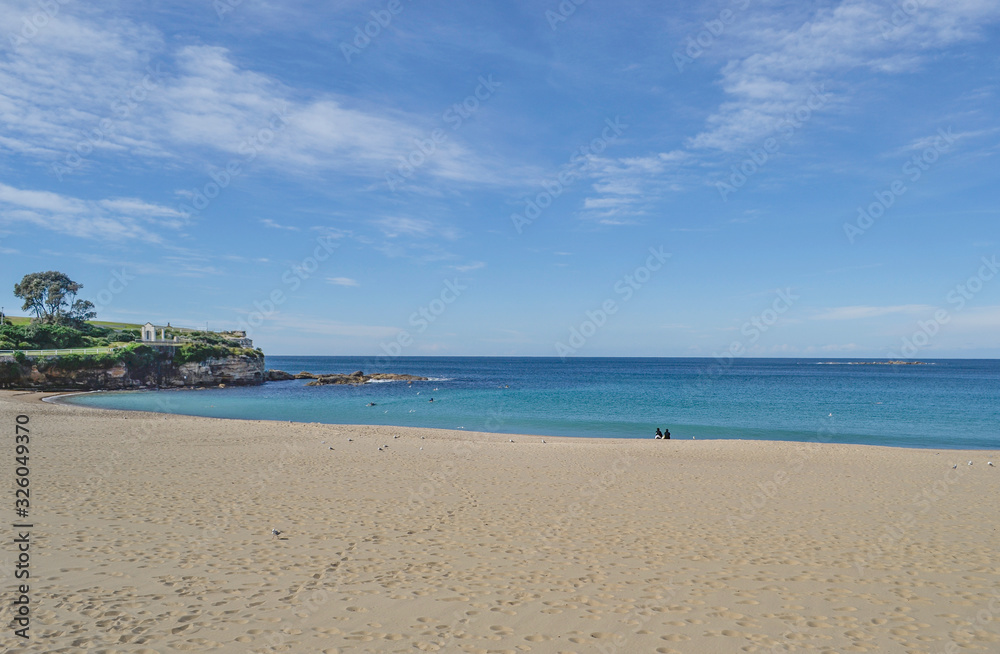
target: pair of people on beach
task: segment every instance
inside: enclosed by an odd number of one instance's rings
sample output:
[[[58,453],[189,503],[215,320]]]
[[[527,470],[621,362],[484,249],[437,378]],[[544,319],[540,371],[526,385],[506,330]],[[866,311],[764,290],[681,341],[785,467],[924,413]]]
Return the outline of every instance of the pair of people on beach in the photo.
[[[656,428],[655,439],[670,439],[670,434],[669,429],[665,429],[662,432],[660,428]]]

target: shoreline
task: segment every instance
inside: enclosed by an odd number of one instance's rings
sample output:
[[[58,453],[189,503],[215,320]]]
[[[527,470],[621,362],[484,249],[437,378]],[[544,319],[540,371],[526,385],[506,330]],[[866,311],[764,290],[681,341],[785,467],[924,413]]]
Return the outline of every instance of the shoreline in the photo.
[[[500,435],[469,431],[226,419],[100,409],[41,401],[47,393],[0,391],[0,421],[28,414],[31,433],[31,641],[0,633],[0,644],[13,654],[87,651],[313,651],[331,653],[428,651],[566,653],[648,651],[664,654],[713,654],[720,651],[908,651],[935,654],[954,644],[972,651],[995,651],[1000,638],[980,616],[1000,621],[1000,568],[995,555],[997,520],[982,517],[997,489],[1000,451],[953,451],[775,441],[613,439]],[[0,605],[0,621],[12,619],[10,602]]]
[[[9,392],[44,395],[39,401],[53,405],[66,406],[95,411],[124,412],[157,416],[179,416],[212,420],[287,423],[283,420],[264,420],[252,418],[201,416],[195,414],[147,411],[142,409],[125,409],[98,407],[64,402],[61,398],[99,393],[178,392],[195,392],[196,389],[173,388],[150,390],[146,389],[103,391],[14,391],[0,390],[0,394]],[[337,423],[292,421],[293,424],[321,425],[380,429],[441,431],[459,434],[480,434],[500,438],[567,439],[571,441],[601,441],[642,442],[648,440],[658,440],[651,437],[603,437],[544,435],[518,432],[486,432],[438,427],[418,427],[402,425],[384,425],[365,423]],[[934,446],[923,447],[861,443],[834,443],[817,440],[793,440],[738,438],[701,438],[706,442],[712,442],[785,443],[805,445],[836,445],[921,451],[964,452],[972,453],[997,452],[1000,448],[958,448]],[[699,439],[671,438],[675,442],[689,442]]]

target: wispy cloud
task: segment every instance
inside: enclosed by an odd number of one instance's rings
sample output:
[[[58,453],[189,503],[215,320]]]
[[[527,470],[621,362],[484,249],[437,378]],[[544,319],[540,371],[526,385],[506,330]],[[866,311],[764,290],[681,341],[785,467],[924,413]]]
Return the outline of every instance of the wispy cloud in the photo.
[[[434,237],[449,240],[456,240],[459,235],[457,230],[451,227],[439,225],[429,220],[406,217],[394,216],[380,219],[374,222],[386,237],[394,239],[403,236],[426,238]]]
[[[664,192],[682,188],[681,177],[685,175],[682,169],[690,155],[681,151],[671,151],[640,157],[614,158],[591,156],[584,171],[592,180],[592,190],[599,195],[585,198],[582,217],[604,224],[635,224],[640,217],[646,215],[651,202]]]
[[[253,160],[281,174],[320,174],[332,171],[378,181],[438,125],[395,108],[360,104],[348,97],[298,90],[247,66],[225,46],[187,45],[176,48],[157,30],[117,16],[109,17],[61,4],[59,13],[31,40],[7,53],[0,63],[0,120],[5,124],[0,149],[62,162],[84,144],[84,166],[109,154],[129,154],[132,165],[160,166],[165,159],[208,167],[220,165],[220,157],[243,157],[262,131],[281,125],[280,135],[271,139]],[[504,163],[471,151],[455,136],[438,145],[418,174],[431,179],[490,184],[510,183]],[[14,11],[0,19],[0,33],[19,33],[22,15]],[[87,140],[87,135],[103,125],[100,138]]]
[[[27,223],[39,228],[78,237],[92,239],[109,239],[115,241],[139,240],[154,243],[162,243],[162,228],[176,229],[186,224],[186,216],[177,210],[131,198],[114,198],[96,201],[83,200],[51,192],[20,189],[0,183],[0,224]]]
[[[449,267],[461,273],[466,273],[485,268],[487,264],[481,261],[475,261],[467,264],[459,265],[453,265]]]
[[[672,152],[636,157],[592,161],[596,195],[586,198],[581,216],[625,225],[644,214],[644,203],[653,196],[704,184],[705,166],[729,166],[728,157],[754,146],[789,126],[801,125],[803,112],[815,96],[824,98],[819,108],[810,107],[807,121],[822,113],[835,114],[854,100],[850,85],[842,84],[843,76],[862,68],[881,76],[914,72],[939,49],[956,43],[981,38],[988,26],[1000,19],[1000,4],[986,0],[945,1],[925,0],[911,18],[896,28],[890,23],[895,6],[873,0],[846,0],[831,6],[817,7],[805,21],[800,12],[769,12],[729,26],[725,36],[705,57],[720,64],[719,83],[725,99],[706,117],[704,127]],[[915,141],[906,147],[913,150],[922,144]]]
[[[811,86],[833,80],[841,73],[862,68],[885,74],[908,73],[918,69],[931,51],[961,41],[979,38],[986,24],[1000,17],[1000,8],[995,3],[978,0],[959,2],[923,2],[910,21],[896,28],[889,23],[894,7],[872,0],[848,0],[831,7],[820,7],[809,21],[783,26],[781,13],[775,13],[771,24],[752,24],[742,31],[739,46],[750,51],[746,57],[730,51],[730,59],[722,69],[720,85],[728,98],[708,120],[706,129],[691,139],[689,146],[694,149],[737,150],[758,142],[778,129],[779,124],[809,95]],[[840,90],[843,100],[848,91]]]
[[[340,286],[351,287],[355,287],[359,286],[359,282],[354,279],[346,277],[328,277],[326,279],[327,283],[334,285]]]
[[[814,320],[851,320],[864,319],[895,314],[919,314],[935,308],[929,305],[905,305],[883,306],[868,306],[861,305],[830,308],[810,318]]]
[[[270,219],[260,219],[259,223],[269,228],[293,231],[300,231],[299,227],[288,225],[283,225],[276,222]]]

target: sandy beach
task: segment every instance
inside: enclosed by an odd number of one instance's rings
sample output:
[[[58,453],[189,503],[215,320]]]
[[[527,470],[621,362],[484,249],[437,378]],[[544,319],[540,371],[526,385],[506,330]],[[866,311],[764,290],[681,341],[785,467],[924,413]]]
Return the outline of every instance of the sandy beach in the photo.
[[[1000,652],[1000,466],[998,451],[913,450],[849,445],[743,441],[570,439],[419,429],[226,420],[87,409],[39,401],[43,394],[2,391],[0,405],[6,445],[3,569],[2,650],[13,652],[388,652],[551,653],[886,652]],[[30,417],[30,640],[14,636],[15,581],[14,424],[18,414]]]

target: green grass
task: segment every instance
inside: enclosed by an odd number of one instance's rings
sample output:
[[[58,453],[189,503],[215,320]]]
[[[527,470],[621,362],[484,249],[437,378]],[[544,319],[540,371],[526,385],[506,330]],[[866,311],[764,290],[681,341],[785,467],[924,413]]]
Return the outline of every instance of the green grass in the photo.
[[[88,324],[91,324],[95,326],[109,328],[117,330],[132,329],[140,329],[143,325],[137,324],[116,322],[100,321],[88,321]]]
[[[88,321],[88,323],[95,326],[119,330],[128,330],[140,329],[144,325],[136,323],[113,322],[107,321]],[[25,325],[30,323],[32,317],[24,317],[8,315],[4,318],[14,325]],[[198,331],[192,329],[180,327],[172,327],[169,329],[179,332],[183,332]]]

